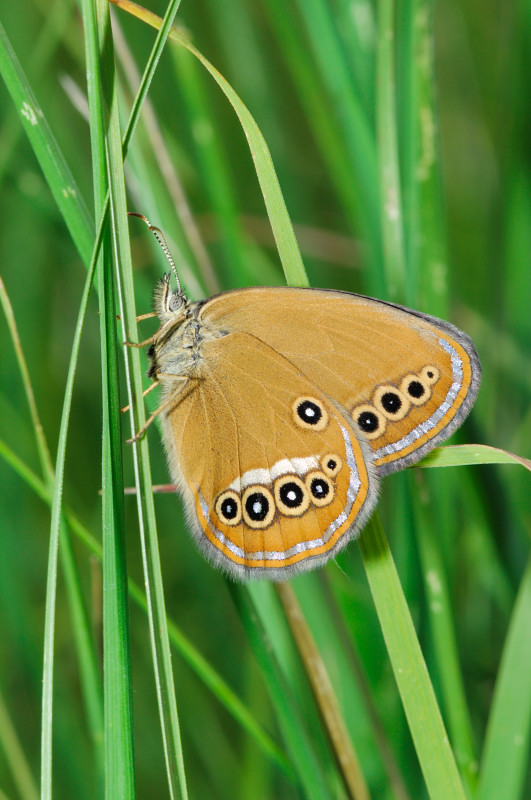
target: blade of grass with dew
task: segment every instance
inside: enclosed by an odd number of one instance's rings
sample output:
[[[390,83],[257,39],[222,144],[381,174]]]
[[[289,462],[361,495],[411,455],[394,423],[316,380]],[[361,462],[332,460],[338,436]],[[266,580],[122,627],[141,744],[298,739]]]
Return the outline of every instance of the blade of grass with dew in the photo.
[[[432,800],[465,800],[465,794],[451,749],[407,605],[384,533],[378,518],[374,515],[364,531],[359,544],[365,568],[391,662],[429,795]]]
[[[48,185],[59,208],[79,253],[86,266],[90,263],[94,227],[78,186],[56,142],[42,110],[27,80],[3,27],[0,22],[0,70],[30,142],[46,179]]]
[[[15,104],[19,110],[26,131],[53,195],[60,209],[81,257],[88,263],[91,249],[92,229],[88,213],[69,169],[56,143],[42,111],[39,106],[2,28],[0,26],[0,68]],[[57,579],[57,559],[61,514],[61,504],[67,433],[75,372],[83,323],[94,272],[93,264],[85,284],[75,332],[62,412],[57,454],[50,534],[45,615],[41,750],[41,792],[44,799],[52,797],[52,748],[54,636],[55,602]]]
[[[531,629],[529,621],[531,617],[531,559],[529,559],[522,580],[514,608],[502,656],[501,666],[497,678],[494,696],[490,712],[485,743],[481,760],[477,800],[519,800],[522,796],[526,770],[528,766],[531,736]]]
[[[169,37],[190,51],[203,65],[218,84],[233,107],[241,123],[248,141],[280,257],[288,282],[297,286],[307,286],[308,282],[289,216],[281,192],[268,147],[253,117],[229,84],[213,66],[184,36],[181,31],[172,28]],[[111,0],[116,5],[156,28],[160,27],[160,18],[144,9],[126,0]]]
[[[50,12],[46,14],[43,27],[39,32],[30,60],[27,72],[30,77],[46,70],[53,54],[60,45],[61,38],[68,22],[72,15],[74,4],[73,0],[54,0]],[[0,131],[0,185],[8,170],[11,155],[21,133],[21,129],[15,109],[7,115],[3,122]]]

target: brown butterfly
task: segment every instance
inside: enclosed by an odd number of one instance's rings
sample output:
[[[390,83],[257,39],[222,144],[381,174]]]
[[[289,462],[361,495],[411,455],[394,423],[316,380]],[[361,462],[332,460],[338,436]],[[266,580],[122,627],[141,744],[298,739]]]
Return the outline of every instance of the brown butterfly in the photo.
[[[480,363],[471,339],[451,324],[401,306],[341,291],[291,288],[251,288],[226,292],[198,302],[189,302],[180,289],[171,290],[169,274],[159,281],[154,293],[154,309],[162,325],[151,339],[149,375],[162,387],[162,403],[147,424],[159,415],[171,476],[184,498],[188,520],[196,542],[210,561],[236,579],[263,578],[279,581],[323,564],[357,536],[376,505],[380,477],[415,463],[460,426],[473,404],[480,382]]]

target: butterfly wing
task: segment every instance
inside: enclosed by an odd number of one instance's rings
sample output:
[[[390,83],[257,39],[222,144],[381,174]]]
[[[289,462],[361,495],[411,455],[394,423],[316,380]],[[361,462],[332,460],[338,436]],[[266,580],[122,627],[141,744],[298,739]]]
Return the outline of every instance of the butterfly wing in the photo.
[[[470,338],[449,323],[399,306],[348,293],[328,290],[277,288],[256,288],[224,293],[205,302],[200,313],[201,322],[229,330],[242,330],[279,352],[315,386],[344,409],[357,436],[365,438],[371,448],[373,462],[381,475],[413,464],[451,434],[462,422],[473,404],[480,382],[480,366],[476,351]]]
[[[239,579],[259,576],[281,581],[295,573],[324,563],[359,531],[376,503],[377,477],[371,473],[369,449],[364,440],[356,436],[342,410],[285,357],[260,340],[246,333],[234,333],[203,341],[197,372],[161,419],[172,477],[184,494],[189,520],[199,545],[213,563]],[[171,382],[165,381],[166,400],[172,394]]]

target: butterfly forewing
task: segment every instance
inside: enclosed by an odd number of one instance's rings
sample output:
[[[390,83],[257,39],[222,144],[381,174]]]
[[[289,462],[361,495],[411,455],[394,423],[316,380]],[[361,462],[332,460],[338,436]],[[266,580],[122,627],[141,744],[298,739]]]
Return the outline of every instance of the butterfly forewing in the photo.
[[[204,324],[228,330],[243,330],[285,357],[314,385],[344,408],[356,435],[368,441],[374,464],[382,474],[402,468],[418,460],[459,426],[471,407],[479,386],[480,366],[474,346],[467,336],[446,322],[400,307],[357,295],[325,290],[267,289],[257,288],[226,293],[206,301],[199,315]]]

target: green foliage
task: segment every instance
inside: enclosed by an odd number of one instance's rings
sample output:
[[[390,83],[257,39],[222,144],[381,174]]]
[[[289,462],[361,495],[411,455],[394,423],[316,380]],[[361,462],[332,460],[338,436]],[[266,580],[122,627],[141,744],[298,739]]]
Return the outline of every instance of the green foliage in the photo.
[[[292,580],[293,596],[276,593],[270,585],[234,586],[205,563],[190,543],[178,498],[149,489],[168,480],[156,425],[135,448],[124,441],[144,420],[139,402],[145,358],[120,343],[137,337],[134,316],[149,311],[153,283],[168,266],[144,227],[129,221],[134,256],[130,260],[126,210],[140,211],[164,230],[188,295],[200,297],[228,287],[285,282],[323,286],[377,294],[445,317],[473,335],[483,366],[483,385],[473,413],[456,438],[530,456],[529,275],[531,195],[524,72],[530,19],[517,3],[441,3],[377,1],[183,0],[161,59],[153,29],[114,8],[112,36],[104,2],[42,4],[23,0],[2,9],[0,109],[1,251],[0,522],[1,526],[0,793],[12,798],[56,797],[197,797],[501,798],[516,800],[530,796],[531,675],[530,498],[528,470],[493,450],[458,448],[430,456],[430,470],[417,469],[385,479],[379,509],[389,545],[377,520],[326,570]],[[334,750],[327,723],[342,731],[344,749]],[[128,118],[124,175],[119,156]],[[132,422],[118,412],[128,402],[135,408]],[[138,338],[148,337],[155,323],[145,321]],[[156,391],[146,397],[148,413],[156,409]],[[360,768],[339,770],[337,757]],[[121,493],[136,482],[137,498]],[[329,682],[314,679],[325,668]]]

